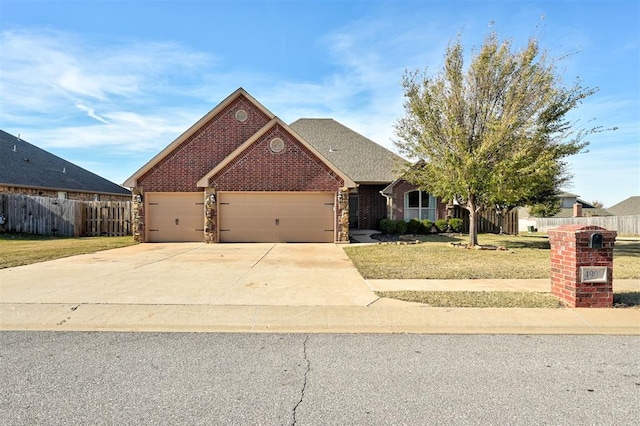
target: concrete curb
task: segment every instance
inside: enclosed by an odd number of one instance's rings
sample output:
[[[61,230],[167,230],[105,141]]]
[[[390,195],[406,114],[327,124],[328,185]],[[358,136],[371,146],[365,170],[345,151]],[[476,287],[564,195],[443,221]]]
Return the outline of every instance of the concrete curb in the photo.
[[[640,309],[518,309],[472,308],[435,308],[383,299],[369,307],[351,306],[226,306],[204,305],[58,304],[0,304],[0,330],[99,331],[134,332],[138,331],[187,332],[358,333],[482,334],[577,334],[600,335],[640,335]]]

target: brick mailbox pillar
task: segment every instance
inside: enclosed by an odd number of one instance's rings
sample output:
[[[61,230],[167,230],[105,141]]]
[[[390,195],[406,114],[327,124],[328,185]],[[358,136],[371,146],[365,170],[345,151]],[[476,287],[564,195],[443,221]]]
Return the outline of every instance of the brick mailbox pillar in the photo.
[[[571,225],[565,225],[548,231],[551,248],[551,292],[570,307],[594,307],[611,308],[613,304],[613,250],[617,233],[597,226]]]

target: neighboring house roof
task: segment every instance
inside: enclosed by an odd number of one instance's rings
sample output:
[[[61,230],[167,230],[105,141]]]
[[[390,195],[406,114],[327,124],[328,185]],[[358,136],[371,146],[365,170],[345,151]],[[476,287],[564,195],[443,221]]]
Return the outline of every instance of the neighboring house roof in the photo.
[[[600,208],[596,208],[586,207],[583,204],[582,213],[582,217],[597,216],[612,216],[612,214],[606,210]],[[560,212],[550,218],[569,218],[573,217],[573,208],[562,208]]]
[[[275,117],[270,120],[263,128],[246,141],[214,168],[197,182],[197,187],[205,187],[209,186],[209,179],[214,176],[245,151],[265,134],[275,126],[280,126],[287,131],[290,128],[283,122],[279,118]],[[345,187],[355,187],[356,185],[353,181],[333,164],[325,160],[324,164],[343,180]],[[325,158],[317,152],[314,147],[301,138],[294,134],[296,132],[291,132],[301,144],[319,158],[322,162]]]
[[[107,194],[128,195],[130,191],[112,182],[10,134],[0,130],[0,185],[66,191]]]
[[[404,159],[360,134],[332,119],[325,119],[303,118],[294,122],[289,126],[320,153],[324,157],[357,183],[370,184],[383,184],[392,182],[396,178],[394,171],[399,163],[405,163]]]
[[[579,195],[567,192],[561,192],[557,194],[558,199],[559,198],[577,198],[581,196]]]
[[[640,215],[640,196],[632,196],[621,202],[607,209],[611,213],[617,216],[621,216]]]

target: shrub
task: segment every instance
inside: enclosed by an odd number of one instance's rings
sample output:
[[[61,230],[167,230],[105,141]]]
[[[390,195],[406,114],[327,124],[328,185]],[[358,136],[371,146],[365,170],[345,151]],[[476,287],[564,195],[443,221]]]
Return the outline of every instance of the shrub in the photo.
[[[435,225],[438,230],[438,232],[445,232],[448,228],[448,221],[445,219],[439,219],[435,221]]]
[[[396,234],[402,235],[407,233],[408,223],[403,220],[398,220],[400,221],[397,221],[395,226],[396,228]]]
[[[414,218],[409,221],[407,225],[407,233],[410,234],[418,234],[420,231],[421,226],[421,222],[418,220]]]
[[[454,232],[459,233],[463,232],[463,230],[464,224],[462,219],[456,218],[451,218],[448,223],[451,228]]]
[[[422,234],[430,234],[432,230],[433,224],[434,226],[433,222],[427,219],[425,219],[421,221],[420,231],[418,231]]]
[[[396,222],[392,220],[388,219],[384,219],[380,221],[380,229],[383,234],[394,234],[396,231]]]

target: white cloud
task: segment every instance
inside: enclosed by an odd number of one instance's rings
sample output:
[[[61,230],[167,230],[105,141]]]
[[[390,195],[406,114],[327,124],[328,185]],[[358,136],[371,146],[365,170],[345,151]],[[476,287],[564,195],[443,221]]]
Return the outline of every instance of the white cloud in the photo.
[[[80,103],[79,103],[75,106],[79,109],[86,112],[88,116],[97,120],[105,124],[109,124],[105,119],[96,114],[94,109],[86,106]]]
[[[93,146],[107,149],[111,147],[126,151],[157,150],[159,140],[166,144],[192,124],[192,120],[199,118],[178,104],[168,103],[164,97],[168,95],[179,101],[184,101],[193,79],[199,68],[209,68],[213,62],[212,56],[169,42],[165,43],[133,41],[104,45],[99,45],[71,34],[52,30],[21,30],[3,30],[1,37],[3,60],[0,66],[0,90],[3,95],[3,107],[0,111],[0,119],[9,130],[14,129],[39,146],[64,148]],[[88,116],[92,123],[85,121]]]

